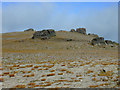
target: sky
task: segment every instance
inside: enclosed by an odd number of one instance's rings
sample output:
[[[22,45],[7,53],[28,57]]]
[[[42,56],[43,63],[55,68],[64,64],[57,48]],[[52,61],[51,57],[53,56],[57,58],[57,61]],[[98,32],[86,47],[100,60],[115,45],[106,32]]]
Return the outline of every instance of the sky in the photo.
[[[59,30],[63,30],[70,31],[70,29],[82,28],[86,28],[88,34],[89,33],[94,33],[105,38],[105,39],[112,40],[118,42],[118,3],[116,2],[2,2],[2,33],[11,32],[21,31],[25,30],[29,28],[32,28],[38,31],[44,29],[53,29],[57,31]]]

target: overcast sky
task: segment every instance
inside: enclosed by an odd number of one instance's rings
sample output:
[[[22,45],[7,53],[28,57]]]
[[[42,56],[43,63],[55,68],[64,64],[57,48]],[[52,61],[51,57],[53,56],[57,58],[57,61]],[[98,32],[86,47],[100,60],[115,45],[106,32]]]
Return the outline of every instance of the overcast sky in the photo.
[[[87,29],[87,33],[94,33],[107,39],[115,41],[118,41],[118,3],[116,2],[73,2],[43,2],[31,2],[33,3],[27,2],[20,2],[16,3],[10,2],[3,2],[2,5],[2,31],[3,33],[8,32],[22,31],[29,28],[32,28],[36,30],[39,30],[51,28],[57,30],[63,30],[70,31],[70,29],[75,29],[81,27],[85,28]]]

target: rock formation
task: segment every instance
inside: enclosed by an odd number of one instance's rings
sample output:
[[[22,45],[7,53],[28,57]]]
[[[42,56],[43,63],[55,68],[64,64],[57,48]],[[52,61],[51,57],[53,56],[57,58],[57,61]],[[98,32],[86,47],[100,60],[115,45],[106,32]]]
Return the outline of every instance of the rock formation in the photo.
[[[119,44],[113,41],[109,40],[105,40],[106,44],[111,45],[119,45]]]
[[[86,34],[86,29],[84,28],[78,28],[75,30],[76,29],[71,29],[70,32],[77,32],[82,34]]]
[[[56,34],[54,30],[52,29],[46,29],[48,30],[37,31],[34,33],[32,39],[39,38],[42,40],[48,39],[54,36],[56,36]]]
[[[34,29],[30,28],[31,29],[24,30],[24,32],[29,31],[34,31]]]
[[[86,29],[84,28],[78,28],[77,27],[76,32],[83,34],[86,34]]]
[[[110,40],[104,40],[104,38],[102,37],[97,37],[93,39],[92,38],[91,44],[94,45],[111,45],[109,46],[114,47],[115,45],[119,45],[119,44]]]
[[[89,33],[87,34],[94,37],[100,37],[96,34],[93,34]]]
[[[93,45],[106,45],[106,44],[103,37],[97,37],[95,38],[91,41],[92,46]]]
[[[75,29],[71,29],[70,32],[75,32]]]

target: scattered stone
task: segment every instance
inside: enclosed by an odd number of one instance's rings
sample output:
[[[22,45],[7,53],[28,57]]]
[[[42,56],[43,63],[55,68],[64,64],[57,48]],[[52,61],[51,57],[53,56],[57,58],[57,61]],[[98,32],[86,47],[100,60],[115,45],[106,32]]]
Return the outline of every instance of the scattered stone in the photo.
[[[24,32],[29,31],[34,31],[34,29],[30,28],[31,29],[24,30]]]
[[[47,29],[49,30],[36,31],[33,35],[32,39],[39,38],[42,40],[49,39],[52,37],[56,36],[56,34],[54,30],[52,29]]]

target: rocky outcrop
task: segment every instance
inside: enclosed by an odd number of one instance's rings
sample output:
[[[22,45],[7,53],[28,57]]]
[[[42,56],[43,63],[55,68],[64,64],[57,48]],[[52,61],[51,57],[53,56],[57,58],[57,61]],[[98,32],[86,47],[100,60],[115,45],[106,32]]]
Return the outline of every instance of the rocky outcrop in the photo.
[[[119,45],[119,44],[113,41],[109,40],[105,40],[106,44],[109,45]]]
[[[48,30],[37,31],[34,33],[32,39],[39,38],[42,40],[49,39],[52,37],[56,36],[56,34],[54,30],[52,29],[46,29]]]
[[[110,40],[105,40],[106,44],[112,44],[114,43]]]
[[[103,37],[97,37],[95,38],[91,41],[92,46],[93,45],[106,45],[106,44]]]
[[[76,32],[83,34],[86,34],[86,29],[84,28],[78,28],[77,27]]]
[[[93,39],[92,38],[91,44],[94,45],[107,45],[113,47],[117,45],[119,45],[119,44],[113,41],[109,40],[104,40],[104,38],[102,37],[97,37]]]
[[[77,32],[82,34],[86,34],[86,29],[84,28],[78,28],[75,30],[76,29],[71,29],[70,32]]]
[[[31,29],[24,30],[24,32],[29,31],[34,31],[34,29],[30,28]]]
[[[71,29],[70,32],[75,32],[75,29]]]
[[[100,37],[96,34],[94,34],[88,33],[89,36],[98,37]]]

